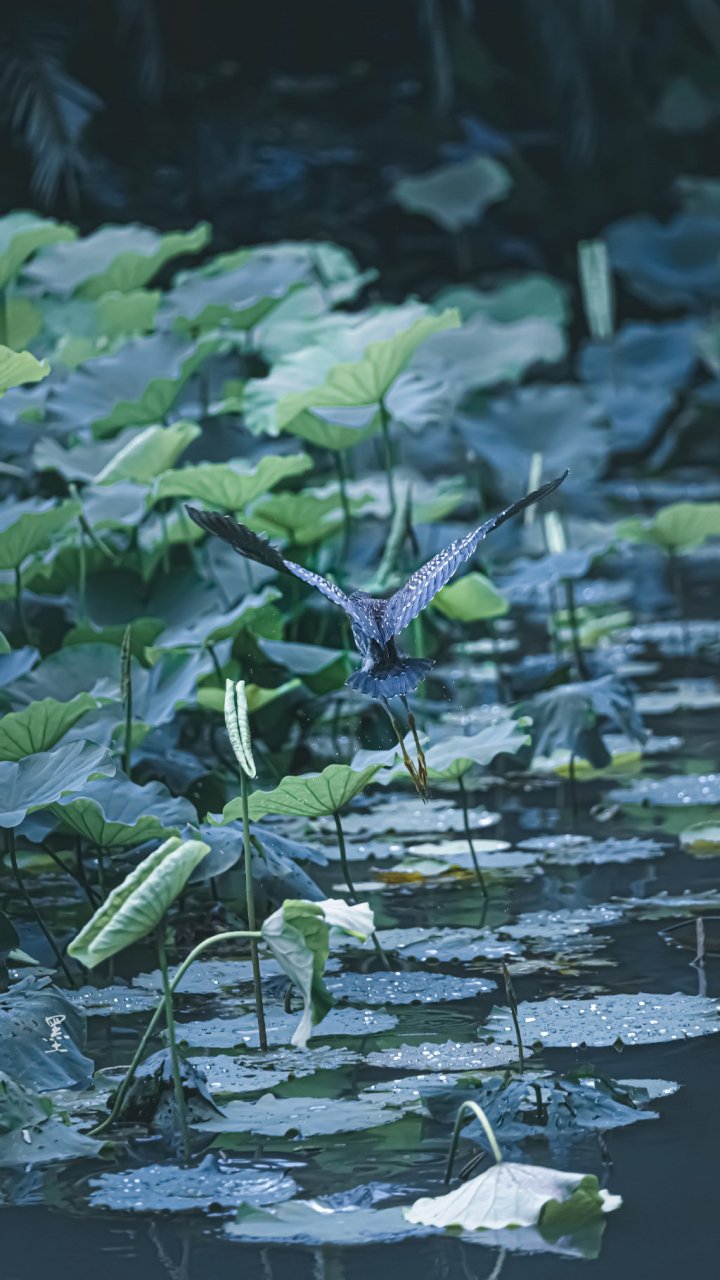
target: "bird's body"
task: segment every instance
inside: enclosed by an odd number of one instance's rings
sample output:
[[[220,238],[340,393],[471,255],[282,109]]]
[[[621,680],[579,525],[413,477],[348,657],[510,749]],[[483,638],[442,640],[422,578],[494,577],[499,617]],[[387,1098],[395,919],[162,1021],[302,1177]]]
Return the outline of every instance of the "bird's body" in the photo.
[[[414,573],[400,589],[387,599],[376,598],[358,590],[348,596],[338,587],[320,575],[284,558],[267,540],[228,516],[187,507],[188,514],[203,529],[228,542],[239,554],[299,578],[317,589],[347,614],[362,664],[346,683],[361,694],[384,701],[413,692],[425,677],[433,664],[431,660],[410,658],[398,651],[395,639],[453,576],[462,563],[469,559],[487,534],[523,509],[547,496],[563,482],[567,472],[530,494],[445,548]]]

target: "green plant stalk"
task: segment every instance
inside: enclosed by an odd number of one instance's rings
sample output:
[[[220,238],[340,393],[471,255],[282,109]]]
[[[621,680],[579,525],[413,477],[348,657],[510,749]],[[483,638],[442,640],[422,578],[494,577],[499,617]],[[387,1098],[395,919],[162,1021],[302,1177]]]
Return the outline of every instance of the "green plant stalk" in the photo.
[[[249,794],[248,779],[242,767],[240,772],[243,830],[246,907],[249,930],[251,934],[256,933],[256,922],[255,911],[249,812]],[[268,1048],[262,991],[260,966],[257,940],[251,937],[251,960],[260,1049],[265,1052]]]
[[[208,642],[206,647],[210,655],[216,677],[217,677],[219,686],[224,690],[225,684],[225,679],[223,675],[221,666],[214,646],[212,643]]]
[[[577,823],[578,815],[577,790],[575,760],[575,754],[571,752],[568,767],[568,774],[570,790],[571,806],[573,821]]]
[[[388,495],[391,515],[394,519],[397,504],[394,481],[394,467],[392,443],[390,432],[390,418],[383,399],[381,399],[379,405],[384,448],[384,459],[388,490]]]
[[[343,549],[346,550],[350,542],[352,525],[351,509],[347,486],[344,464],[341,452],[337,450],[332,450],[333,460],[337,471],[341,503],[343,514]]]
[[[74,989],[77,985],[60,949],[51,932],[34,902],[25,884],[17,859],[14,828],[8,828],[6,833],[7,847],[14,876],[19,890],[32,916],[40,928],[56,958],[59,967],[64,974],[69,984]]]
[[[489,1120],[483,1109],[477,1103],[468,1100],[462,1103],[458,1110],[455,1121],[444,1179],[445,1185],[450,1181],[453,1165],[458,1144],[463,1120],[466,1113],[470,1112],[478,1119],[486,1135],[494,1158],[496,1163],[502,1163],[503,1159],[502,1153]]]
[[[131,663],[132,659],[129,638],[126,646],[124,642],[121,653],[121,690],[125,704],[125,719],[122,761],[123,770],[127,776],[131,778],[132,732],[133,705],[132,670]]]
[[[164,919],[157,931],[156,939],[158,960],[162,979],[164,1005],[175,1097],[181,1138],[184,1162],[189,1165],[191,1153],[187,1110],[180,1071],[180,1063],[176,1039],[172,995],[168,975],[168,969],[164,933]]]
[[[24,609],[22,593],[22,574],[19,564],[14,570],[15,592],[15,608],[18,625],[22,639],[25,644],[29,644],[29,637]]]
[[[109,1115],[89,1132],[89,1136],[95,1136],[105,1131],[115,1120],[122,1110],[129,1087],[143,1058],[151,1037],[165,1009],[165,998],[164,993],[153,1013],[117,1092]],[[195,947],[181,964],[169,984],[170,994],[174,993],[182,978],[192,963],[209,948],[221,942],[250,937],[249,930],[224,932],[205,939]],[[262,936],[257,932],[256,938]]]
[[[564,579],[563,584],[572,640],[573,656],[578,680],[583,680],[587,678],[584,658],[580,643],[573,582],[568,579]]]
[[[348,895],[352,903],[357,902],[357,897],[350,871],[344,834],[340,818],[339,812],[335,811],[333,813],[338,841],[342,872],[348,891]],[[377,954],[386,970],[391,971],[391,964],[374,930],[371,936]]]
[[[82,522],[78,522],[78,600],[81,619],[87,618],[86,590],[87,574],[87,564],[84,532]]]
[[[507,963],[503,960],[501,965],[506,992],[507,997],[515,1032],[517,1044],[520,1072],[523,1073],[525,1068],[524,1055],[524,1051],[518,1017],[517,1016],[517,1001]]]
[[[488,897],[488,890],[478,860],[472,837],[469,820],[468,801],[467,793],[462,776],[458,776],[458,781],[463,817],[464,829],[470,852],[476,877],[484,897]]]

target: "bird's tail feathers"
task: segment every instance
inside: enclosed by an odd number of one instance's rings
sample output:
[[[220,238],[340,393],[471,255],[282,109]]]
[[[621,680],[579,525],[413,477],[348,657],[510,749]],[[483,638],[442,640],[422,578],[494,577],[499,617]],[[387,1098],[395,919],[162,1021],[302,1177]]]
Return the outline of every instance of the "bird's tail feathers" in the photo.
[[[433,666],[434,661],[427,659],[402,658],[392,664],[378,664],[369,670],[360,669],[352,674],[346,682],[349,687],[366,696],[384,700],[414,692]]]
[[[203,530],[216,536],[227,542],[240,554],[250,559],[280,571],[286,571],[286,565],[280,552],[265,538],[228,516],[217,512],[203,511],[186,504],[186,510],[191,519]]]

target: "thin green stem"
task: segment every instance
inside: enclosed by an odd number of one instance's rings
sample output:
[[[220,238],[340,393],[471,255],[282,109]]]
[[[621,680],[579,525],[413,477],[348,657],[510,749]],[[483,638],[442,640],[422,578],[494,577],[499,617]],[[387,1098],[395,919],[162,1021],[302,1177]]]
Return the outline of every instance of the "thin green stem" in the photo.
[[[571,634],[574,661],[578,680],[586,679],[587,674],[579,636],[579,632],[573,582],[566,578],[563,583],[567,610]]]
[[[87,615],[86,590],[87,578],[87,562],[84,532],[82,522],[78,522],[78,599],[80,615],[80,619],[85,619]]]
[[[464,827],[465,833],[472,859],[475,873],[482,892],[485,898],[489,897],[487,886],[481,869],[478,860],[472,837],[469,819],[468,802],[467,792],[465,786],[462,776],[458,776],[458,784],[460,793]]]
[[[524,1073],[524,1050],[517,1012],[517,1001],[510,973],[506,962],[502,959],[501,964],[506,993],[516,1036],[517,1043],[520,1072]]]
[[[128,1090],[136,1071],[142,1060],[152,1035],[165,1009],[165,1000],[163,995],[149,1021],[129,1066],[116,1094],[110,1114],[98,1125],[90,1131],[90,1136],[95,1136],[105,1131],[115,1120],[122,1110]],[[205,939],[194,948],[178,968],[169,984],[171,993],[174,993],[186,971],[195,960],[209,948],[219,943],[251,936],[247,930],[225,932]]]
[[[14,571],[15,591],[15,607],[17,620],[21,636],[24,644],[29,644],[29,637],[24,609],[22,590],[22,575],[20,566],[16,566]]]
[[[381,425],[384,447],[384,459],[388,490],[388,494],[391,516],[394,517],[397,505],[394,481],[394,464],[392,442],[390,432],[390,418],[383,400],[381,398],[379,407],[380,409]]]
[[[132,664],[131,635],[131,625],[127,626],[123,638],[120,659],[121,667],[120,680],[121,696],[125,704],[125,718],[123,752],[122,759],[123,770],[127,776],[131,778],[133,699]]]
[[[206,647],[210,655],[216,677],[217,677],[219,686],[223,689],[225,688],[225,679],[222,670],[214,645],[209,642]]]
[[[352,903],[357,902],[357,897],[350,871],[344,834],[339,814],[336,810],[333,814],[338,841],[342,871],[348,891],[348,895]],[[371,936],[375,949],[385,968],[390,972],[391,964],[374,930]]]
[[[343,538],[343,550],[347,550],[351,535],[351,510],[342,452],[333,449],[332,454],[338,477],[341,504],[343,512],[343,523],[344,527]]]
[[[248,780],[244,770],[240,769],[243,829],[246,902],[247,917],[250,933],[256,932],[256,923],[254,897],[254,887],[252,871],[252,855],[250,833]],[[263,1002],[260,967],[257,939],[251,938],[251,960],[260,1049],[265,1052],[268,1047]]]
[[[463,1120],[467,1112],[472,1113],[479,1121],[488,1140],[493,1157],[498,1164],[502,1162],[503,1156],[489,1120],[483,1109],[477,1103],[468,1100],[462,1103],[458,1110],[455,1121],[444,1179],[446,1184],[450,1181],[456,1152],[459,1140]]]
[[[56,958],[58,965],[62,970],[71,987],[76,988],[76,983],[68,967],[61,950],[35,904],[25,884],[17,859],[14,828],[7,828],[7,846],[14,875],[18,888],[32,916],[41,930]]]
[[[164,935],[164,919],[158,928],[156,936],[157,952],[162,981],[165,1015],[176,1105],[182,1145],[184,1163],[189,1165],[191,1153],[187,1110],[180,1070],[180,1063],[176,1039],[172,995],[168,974],[168,969]]]

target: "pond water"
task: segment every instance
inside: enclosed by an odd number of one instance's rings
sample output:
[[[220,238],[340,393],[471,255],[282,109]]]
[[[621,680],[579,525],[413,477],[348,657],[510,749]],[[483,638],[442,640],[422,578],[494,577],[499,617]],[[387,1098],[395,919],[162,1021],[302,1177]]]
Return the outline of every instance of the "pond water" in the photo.
[[[609,1218],[597,1259],[575,1257],[572,1243],[523,1242],[521,1231],[500,1238],[432,1236],[344,1247],[338,1242],[278,1243],[227,1238],[225,1226],[233,1214],[129,1213],[122,1205],[92,1204],[104,1169],[138,1177],[146,1166],[173,1161],[162,1137],[143,1126],[121,1126],[105,1159],[1,1172],[3,1280],[33,1280],[52,1275],[159,1278],[202,1280],[207,1276],[344,1277],[414,1271],[424,1277],[552,1277],[563,1274],[675,1276],[682,1267],[712,1267],[715,1250],[718,1037],[688,1033],[695,1006],[661,1008],[655,1017],[619,1015],[625,1045],[614,1043],[619,1020],[604,998],[642,992],[712,998],[717,993],[720,911],[711,904],[717,881],[715,858],[683,851],[677,842],[678,808],[618,806],[617,791],[635,779],[711,771],[717,764],[717,712],[697,708],[647,717],[656,738],[679,737],[671,750],[577,783],[575,797],[568,780],[513,772],[470,791],[470,818],[488,885],[487,899],[468,866],[455,784],[437,784],[426,810],[395,791],[353,803],[345,819],[354,879],[361,897],[368,898],[398,979],[387,979],[372,950],[343,946],[328,966],[339,1006],[312,1038],[306,1074],[287,1080],[302,1051],[237,1049],[242,1031],[218,1020],[244,1018],[245,1035],[253,1022],[248,963],[238,965],[236,952],[198,964],[176,996],[178,1033],[223,1099],[300,1099],[278,1117],[262,1114],[254,1134],[229,1121],[215,1140],[224,1170],[261,1170],[274,1187],[289,1173],[301,1198],[336,1196],[355,1203],[382,1208],[440,1192],[457,1093],[481,1098],[482,1072],[452,1078],[467,1049],[489,1041],[492,1022],[500,1064],[493,1076],[513,1075],[514,1039],[498,956],[508,955],[530,1071],[660,1083],[630,1121],[651,1110],[657,1118],[607,1128],[566,1097],[525,1143],[512,1131],[513,1156],[596,1174],[625,1204]],[[90,1014],[87,1050],[99,1068],[128,1063],[155,990],[152,952],[139,947],[116,963],[113,990],[132,980],[131,993],[147,1002],[139,1013]],[[665,658],[655,652],[656,672],[635,678],[640,695],[698,676],[711,680],[716,668],[696,657]],[[283,978],[269,966],[265,984],[271,1038],[287,1044]],[[49,920],[61,930],[72,905],[38,874],[31,881]],[[499,872],[480,841],[494,838],[530,856]],[[579,999],[587,1012],[586,1025],[565,1022],[556,1005],[529,1010],[527,1003]],[[338,861],[311,872],[330,896],[341,889]],[[314,827],[314,843],[337,859],[329,828]],[[43,942],[27,921],[20,929],[24,947],[37,953]],[[453,711],[469,710],[467,678],[456,684]],[[444,874],[426,860],[433,853],[461,865]],[[456,1170],[481,1148],[463,1137]],[[379,1104],[401,1108],[381,1125],[372,1117]],[[426,871],[408,872],[407,849],[422,844],[415,861]],[[135,1199],[148,1209],[149,1188],[140,1181]],[[23,905],[9,893],[6,903],[18,921]],[[366,1105],[359,1118],[341,1108],[348,1101]],[[544,1123],[553,1131],[554,1157],[541,1135]],[[292,819],[283,829],[298,836],[307,828]],[[563,834],[590,837],[594,843],[558,841]],[[428,700],[430,742],[438,706]],[[353,1230],[366,1239],[371,1214]],[[255,1069],[259,1059],[268,1070],[266,1087]],[[716,1010],[702,1032],[716,1031]],[[525,1103],[524,1123],[538,1122]],[[542,1048],[542,1035],[561,1047]]]

